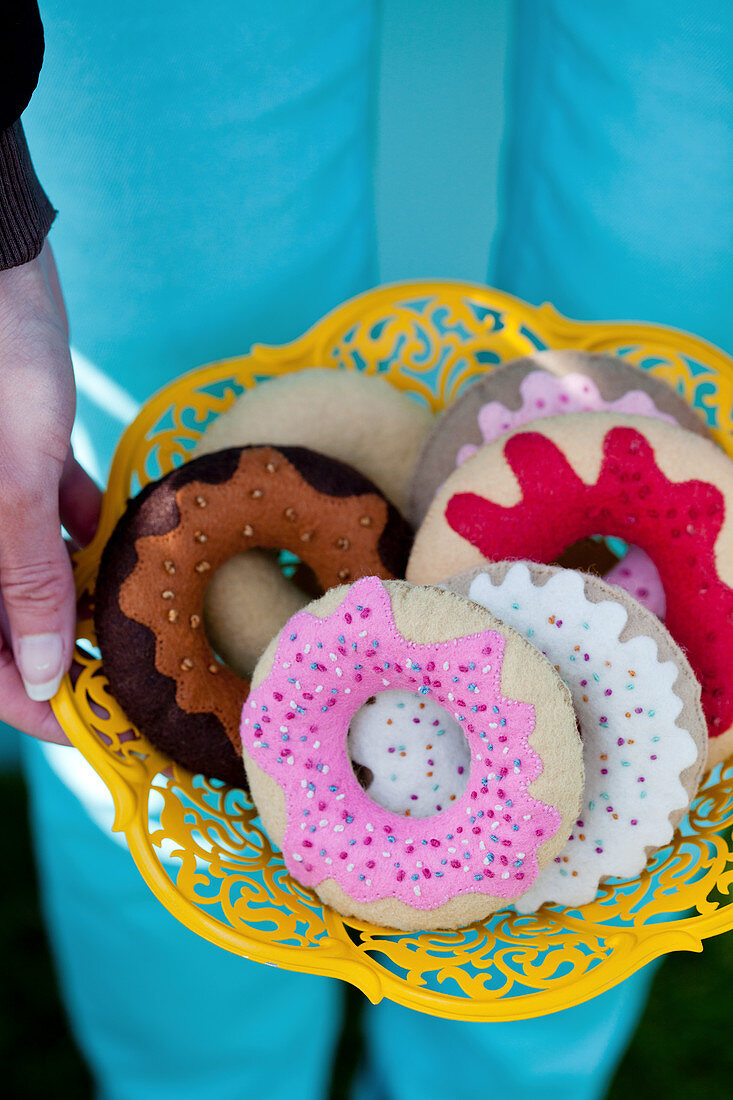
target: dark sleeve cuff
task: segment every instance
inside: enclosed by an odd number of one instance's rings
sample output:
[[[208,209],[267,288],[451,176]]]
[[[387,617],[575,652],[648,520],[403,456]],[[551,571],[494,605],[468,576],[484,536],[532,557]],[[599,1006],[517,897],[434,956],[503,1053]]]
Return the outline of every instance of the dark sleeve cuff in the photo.
[[[38,256],[56,214],[37,178],[33,167],[20,120],[0,134],[0,271],[29,262]]]

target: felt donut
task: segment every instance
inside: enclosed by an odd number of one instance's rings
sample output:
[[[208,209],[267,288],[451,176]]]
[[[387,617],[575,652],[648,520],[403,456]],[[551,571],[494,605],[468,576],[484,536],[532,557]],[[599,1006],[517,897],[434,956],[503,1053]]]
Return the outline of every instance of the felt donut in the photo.
[[[250,790],[272,842],[281,848],[288,871],[341,913],[400,929],[460,927],[503,907],[525,890],[564,845],[577,814],[582,786],[582,754],[569,692],[544,656],[479,606],[446,591],[366,578],[347,588],[334,589],[292,618],[258,663],[242,718],[242,747]],[[370,698],[395,691],[416,693],[462,727],[470,760],[465,790],[440,811],[421,818],[381,807],[360,785],[347,752],[348,728],[362,706],[373,712]]]
[[[359,371],[324,368],[307,368],[268,380],[247,391],[224,413],[212,422],[201,437],[194,452],[196,456],[235,446],[263,443],[307,447],[352,466],[370,480],[401,512],[405,509],[408,481],[422,443],[434,420],[430,410],[382,378]]]
[[[609,876],[625,878],[639,875],[653,851],[668,843],[697,789],[707,757],[707,729],[700,702],[700,688],[685,657],[656,616],[626,594],[595,577],[533,563],[498,563],[477,567],[447,581],[445,586],[478,602],[521,633],[549,659],[571,690],[582,739],[585,777],[582,808],[566,845],[515,904],[520,913],[532,912],[546,901],[579,906],[595,898],[600,881]]]
[[[286,548],[309,565],[323,590],[369,574],[389,578],[402,575],[411,537],[407,524],[369,481],[346,465],[302,448],[256,446],[222,451],[196,459],[146,487],[130,503],[103,551],[95,595],[95,624],[104,667],[113,694],[138,729],[174,759],[195,772],[242,784],[239,731],[241,707],[250,685],[216,660],[203,628],[204,591],[214,571],[232,556],[252,548]]]
[[[555,560],[563,547],[591,533],[616,536],[641,547],[649,555],[659,573],[667,597],[666,626],[685,652],[702,688],[702,701],[710,738],[709,764],[721,761],[733,747],[733,534],[733,465],[723,451],[707,439],[660,420],[602,412],[586,412],[537,421],[482,448],[450,476],[439,491],[417,535],[406,574],[413,583],[435,583],[488,559],[524,558],[546,563]]]
[[[432,412],[382,378],[359,371],[309,368],[264,381],[240,397],[226,412],[210,423],[193,453],[197,456],[229,447],[261,443],[304,446],[349,464],[369,478],[400,511],[404,511],[408,479],[421,445],[434,419]],[[283,574],[275,560],[260,559],[256,565],[244,555],[230,560],[211,585],[205,607],[207,629],[224,657],[241,675],[250,675],[263,648],[295,611],[309,601]]]
[[[258,660],[275,634],[284,626],[288,619],[312,599],[299,587],[285,577],[275,554],[252,550],[226,560],[214,574],[205,592],[203,607],[204,628],[212,647],[226,665],[240,676],[249,679]]]
[[[567,349],[542,351],[510,362],[483,376],[438,418],[423,445],[409,489],[407,514],[416,528],[421,523],[440,484],[479,447],[512,430],[540,418],[580,411],[615,411],[665,419],[707,436],[702,419],[663,381],[645,373],[619,357]],[[653,564],[645,553],[632,545],[619,565],[613,566],[606,579],[628,591],[662,618],[665,611],[664,591]]]

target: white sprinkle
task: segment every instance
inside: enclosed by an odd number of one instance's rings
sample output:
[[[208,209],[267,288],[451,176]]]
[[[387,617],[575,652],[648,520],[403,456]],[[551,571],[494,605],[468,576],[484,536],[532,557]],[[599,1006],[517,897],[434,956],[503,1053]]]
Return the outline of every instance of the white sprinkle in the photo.
[[[449,850],[449,853],[453,854],[456,852],[456,848],[454,847],[449,847],[448,852]]]
[[[333,653],[329,653],[329,658],[334,662],[338,661],[337,660],[337,656]]]
[[[325,862],[327,865],[331,865],[333,861],[332,858],[328,857],[325,858]]]
[[[347,865],[347,869],[349,872],[353,871],[354,867],[354,865],[355,864],[351,863]]]
[[[313,742],[313,749],[315,750],[319,748],[320,746],[320,742],[321,741],[317,740]]]
[[[418,896],[420,896],[421,892],[420,887],[419,885],[415,885],[413,889],[414,889],[414,893]]]
[[[318,824],[319,824],[320,827],[324,827],[328,825],[328,819],[325,819],[325,818],[320,820]]]
[[[479,846],[481,851],[485,851],[486,849],[485,843],[482,839]]]
[[[340,677],[344,674],[341,668],[337,666],[334,671],[338,677]]]
[[[444,662],[443,666],[443,670],[446,671],[448,671],[450,666],[449,667],[449,662]]]
[[[330,769],[329,765],[325,764],[323,764],[322,769],[322,774],[325,774],[324,775],[328,773]]]
[[[484,674],[488,673],[491,669],[491,664],[488,664],[482,668],[482,674]]]
[[[502,873],[502,879],[507,879],[510,877],[510,873],[507,871],[506,871]]]
[[[336,795],[336,800],[342,800],[345,796],[345,794],[343,793]]]
[[[301,786],[302,788],[306,788],[307,786],[307,780],[303,779],[302,781],[301,779]]]
[[[288,731],[288,727],[283,725],[283,726],[280,727],[280,732],[283,733],[287,733]]]
[[[287,765],[292,766],[294,763],[294,757],[290,756],[286,758],[286,761]]]
[[[334,826],[334,830],[335,832],[339,832],[344,831],[344,825],[342,824],[338,824]]]
[[[304,653],[307,654],[311,651],[311,645],[309,642],[304,648]]]
[[[323,691],[323,685],[317,685],[314,692],[319,693]]]
[[[302,862],[303,861],[303,857],[299,854],[298,853],[294,853],[293,855],[293,859],[298,862]]]
[[[289,669],[291,666],[291,662],[283,662],[283,666],[282,664],[283,669]]]
[[[366,823],[365,827],[366,831],[371,832],[373,832],[374,826],[370,823]]]
[[[313,797],[313,791],[311,790],[310,789],[307,793],[307,798],[309,798],[309,799]]]
[[[360,632],[359,632],[358,636],[363,638],[367,636],[367,631],[365,630]]]

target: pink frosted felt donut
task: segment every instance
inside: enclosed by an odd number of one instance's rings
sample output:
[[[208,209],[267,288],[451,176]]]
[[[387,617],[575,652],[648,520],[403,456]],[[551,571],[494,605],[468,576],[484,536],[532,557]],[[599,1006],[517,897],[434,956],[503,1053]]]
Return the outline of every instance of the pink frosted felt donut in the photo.
[[[340,911],[393,927],[409,929],[459,927],[502,907],[523,892],[563,846],[576,816],[582,789],[582,754],[569,692],[545,658],[482,608],[449,592],[366,578],[347,588],[335,589],[292,618],[258,663],[241,724],[243,756],[253,798],[272,841],[281,847],[290,874]],[[471,752],[467,788],[441,812],[418,819],[381,808],[360,786],[345,748],[352,716],[375,695],[402,687],[446,708],[462,726]]]
[[[702,687],[702,700],[710,738],[709,765],[722,761],[733,749],[733,463],[710,441],[660,420],[600,412],[586,412],[536,421],[484,447],[451,475],[440,489],[416,537],[406,575],[414,583],[431,584],[488,560],[524,558],[545,563],[553,562],[565,547],[590,534],[618,537],[642,547],[652,558],[664,585],[667,602],[666,627],[684,651]]]

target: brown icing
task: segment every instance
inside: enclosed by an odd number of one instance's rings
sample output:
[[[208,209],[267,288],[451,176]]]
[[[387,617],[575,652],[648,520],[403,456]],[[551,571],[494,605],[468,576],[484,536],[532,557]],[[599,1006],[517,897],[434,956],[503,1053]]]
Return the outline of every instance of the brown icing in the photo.
[[[250,685],[218,662],[203,631],[202,616],[204,592],[215,570],[229,558],[249,548],[283,548],[295,554],[311,568],[323,590],[372,574],[386,580],[394,577],[381,560],[379,543],[388,521],[387,502],[373,491],[350,496],[329,496],[314,487],[279,450],[266,446],[243,450],[232,478],[217,485],[195,480],[177,489],[175,500],[181,518],[173,530],[136,539],[137,564],[121,585],[118,603],[125,616],[149,628],[155,636],[155,666],[158,672],[176,681],[176,704],[188,714],[215,713],[238,753],[240,714]]]

